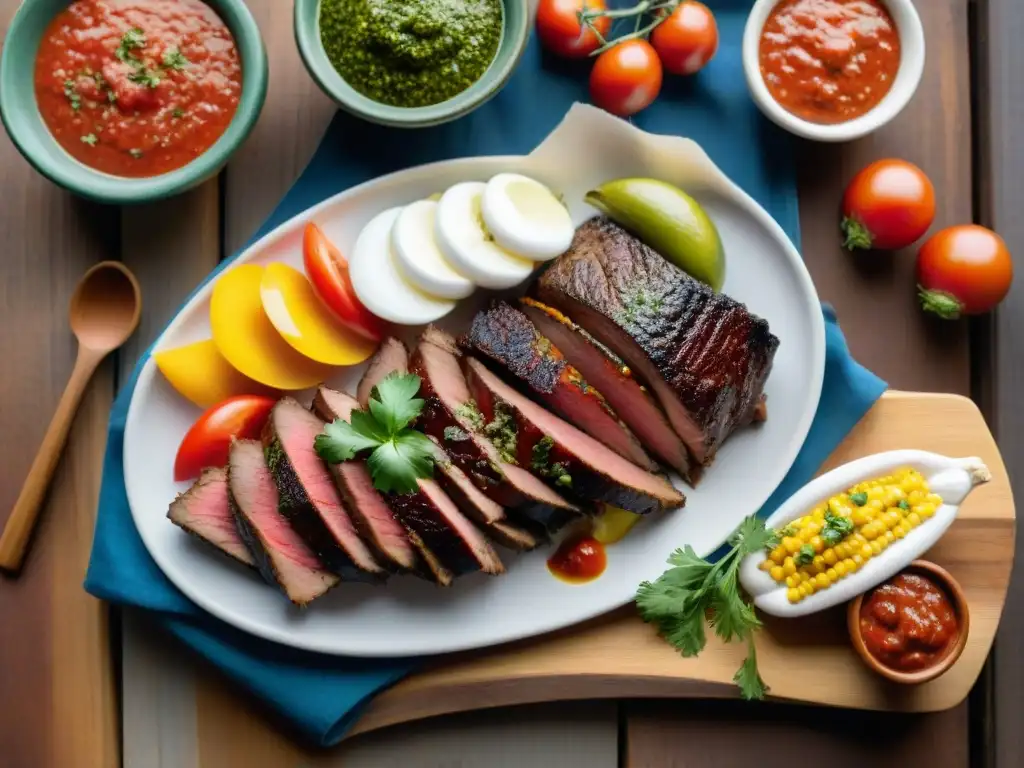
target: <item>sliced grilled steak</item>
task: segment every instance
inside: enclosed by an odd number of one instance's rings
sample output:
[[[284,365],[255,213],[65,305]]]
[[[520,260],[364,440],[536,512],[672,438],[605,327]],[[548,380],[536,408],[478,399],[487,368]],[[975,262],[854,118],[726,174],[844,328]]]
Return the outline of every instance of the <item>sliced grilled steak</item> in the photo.
[[[399,521],[383,496],[376,490],[364,462],[346,462],[341,465],[330,467],[358,531],[374,549],[380,549],[382,559],[403,563],[407,560],[404,550],[410,547],[413,551],[412,565],[407,566],[414,574],[435,582],[441,586],[450,586],[455,576],[425,544],[420,536],[407,528]],[[313,402],[314,409],[320,417],[332,421],[339,417],[347,420],[358,403],[348,395],[321,386]]]
[[[647,448],[668,466],[678,471],[685,479],[695,480],[691,458],[681,439],[673,429],[664,412],[650,393],[636,378],[622,360],[563,314],[534,299],[525,297],[521,300],[523,310],[542,334],[549,338],[586,380],[599,389],[622,419],[633,431]]]
[[[394,372],[401,374],[408,373],[408,352],[404,344],[399,340],[393,337],[389,337],[382,342],[378,350],[370,361],[366,370],[357,387],[357,399],[362,408],[367,408],[372,390],[378,384],[387,376]]]
[[[764,320],[750,313],[744,305],[693,279],[606,217],[596,217],[579,227],[571,248],[551,265],[531,288],[531,295],[566,314],[623,359],[653,389],[674,428],[700,464],[709,465],[723,440],[736,428],[753,420],[779,343]]]
[[[275,404],[264,430],[263,441],[268,465],[273,475],[280,497],[279,506],[282,513],[323,562],[346,581],[378,581],[387,574],[359,537],[335,487],[329,471],[314,451],[314,440],[323,430],[324,422],[287,396]]]
[[[620,455],[644,469],[653,470],[657,467],[631,430],[623,423],[602,394],[592,386],[576,368],[568,363],[556,344],[540,333],[527,315],[504,302],[496,302],[487,310],[476,314],[466,341],[470,348],[500,365],[523,383],[533,397]]]
[[[231,445],[227,472],[230,504],[240,533],[255,556],[260,570],[267,581],[278,586],[288,599],[298,605],[305,605],[323,594],[338,583],[338,577],[327,569],[280,513],[278,507],[279,497],[276,485],[266,464],[260,443],[253,440],[238,440]]]
[[[464,514],[480,528],[486,535],[497,543],[510,549],[523,550],[531,550],[547,539],[546,531],[535,525],[530,529],[521,524],[517,525],[508,520],[504,509],[496,502],[489,498],[473,484],[469,477],[450,460],[438,443],[437,478],[442,488]],[[431,439],[437,443],[436,437]]]
[[[348,461],[335,465],[328,465],[358,533],[369,546],[381,563],[403,570],[419,570],[420,564],[415,547],[409,539],[404,526],[397,521],[384,499],[375,489],[365,461]],[[359,408],[359,403],[349,395],[321,386],[318,390],[313,402],[313,411],[325,421],[341,420],[348,421],[352,411]]]
[[[581,498],[606,503],[640,514],[682,506],[685,498],[663,478],[646,471],[626,460],[589,436],[533,402],[504,382],[478,360],[469,357],[466,361],[467,377],[471,392],[488,422],[492,423],[495,417],[513,420],[517,435],[517,448],[520,464],[527,464],[556,487]]]
[[[190,488],[175,499],[169,507],[167,516],[175,524],[188,533],[206,542],[244,565],[255,568],[256,561],[241,537],[229,504],[227,474],[224,468],[210,468],[205,470]]]
[[[431,326],[424,333],[411,360],[410,370],[420,376],[422,381],[420,394],[426,401],[421,418],[425,432],[437,439],[455,464],[463,470],[483,493],[506,509],[513,522],[531,521],[552,532],[559,529],[578,515],[580,508],[549,488],[545,483],[524,469],[504,461],[495,445],[477,430],[482,427],[482,418],[471,397],[459,364],[459,353],[454,340],[447,334]]]
[[[491,574],[504,573],[504,567],[494,550],[480,531],[464,516],[436,482],[430,479],[419,479],[419,492],[404,494],[388,494],[388,500],[398,519],[407,527],[419,535],[426,547],[434,553],[442,564],[457,576],[479,570]]]

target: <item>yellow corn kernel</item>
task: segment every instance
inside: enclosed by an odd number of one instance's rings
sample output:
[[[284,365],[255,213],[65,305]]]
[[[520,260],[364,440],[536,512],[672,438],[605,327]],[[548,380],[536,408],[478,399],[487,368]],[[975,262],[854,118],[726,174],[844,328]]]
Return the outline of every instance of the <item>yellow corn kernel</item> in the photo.
[[[780,566],[776,565],[771,568],[769,572],[772,579],[776,582],[781,582],[787,578],[784,572],[784,569]]]
[[[880,554],[885,547],[884,540],[882,539],[875,539],[870,546],[872,556]]]
[[[836,573],[838,578],[842,578],[847,574],[848,568],[845,560],[841,560],[836,563],[833,568],[834,572]]]
[[[866,543],[859,549],[859,555],[862,559],[866,560],[872,556],[873,550],[871,544]]]
[[[825,565],[824,558],[820,555],[816,555],[812,561],[812,565],[815,569],[819,570],[823,570]]]
[[[932,493],[927,493],[925,498],[925,502],[930,503],[936,506],[936,507],[942,504],[942,498],[938,494]]]
[[[786,586],[790,588],[795,588],[802,582],[797,574],[792,574],[792,575],[785,577]]]
[[[797,589],[793,588],[787,589],[787,598],[789,602],[794,603],[799,602],[802,596],[801,592]]]
[[[799,591],[801,592],[804,597],[808,597],[812,595],[815,591],[813,582],[805,582],[799,587]]]
[[[862,528],[861,532],[865,538],[869,542],[877,537],[880,532],[877,522],[871,522]]]
[[[920,516],[918,513],[911,511],[905,519],[905,522],[910,524],[913,527],[920,525],[922,521]]]
[[[781,545],[774,548],[770,556],[771,560],[775,563],[779,565],[783,563],[787,553],[785,549]]]
[[[906,495],[898,486],[891,486],[886,489],[883,500],[887,507],[895,506],[902,500],[906,499]]]
[[[837,571],[833,568],[828,568],[825,573],[829,583],[835,583],[839,577]]]
[[[862,532],[858,531],[850,537],[855,545],[859,546],[864,544],[867,540]]]
[[[886,546],[892,543],[896,538],[893,530],[888,530],[882,538]]]
[[[908,503],[913,506],[922,503],[925,499],[926,495],[924,491],[919,488],[913,490],[908,493],[907,498]]]
[[[893,529],[893,532],[896,538],[901,539],[905,537],[908,531],[907,527],[902,523]]]
[[[855,526],[861,527],[870,521],[870,517],[868,511],[864,508],[856,508],[851,515],[851,519]]]
[[[782,545],[789,554],[792,555],[797,553],[802,545],[802,541],[796,537],[785,537],[782,542]]]
[[[784,562],[782,568],[783,566],[784,575],[789,576],[796,572],[796,566],[794,562],[792,557],[787,557]]]
[[[816,553],[821,553],[824,548],[824,542],[820,536],[816,535],[808,541],[814,549]]]
[[[919,490],[922,484],[922,480],[920,476],[915,473],[912,473],[907,475],[901,480],[900,487],[903,492],[907,494]]]
[[[811,575],[805,571],[801,571],[797,574],[800,578],[801,583],[807,582],[811,579]]]
[[[825,511],[823,507],[817,507],[812,513],[812,517],[814,521],[820,522],[824,522]]]
[[[911,511],[916,511],[922,519],[928,519],[935,515],[936,507],[930,502],[925,502]]]
[[[819,573],[815,578],[815,585],[817,589],[823,589],[827,588],[830,584],[828,577],[825,573]]]
[[[865,508],[869,510],[870,517],[874,518],[886,508],[883,501],[879,499],[869,501]]]
[[[899,523],[902,519],[902,515],[898,508],[885,512],[884,520],[887,528],[891,528]]]
[[[835,551],[835,548],[831,548],[826,549],[822,554],[823,559],[826,565],[833,566],[837,561],[839,559]]]
[[[858,569],[863,566],[866,559],[862,552],[853,555],[852,560]]]
[[[866,491],[868,496],[869,502],[882,500],[884,495],[884,489],[879,485],[870,485]]]

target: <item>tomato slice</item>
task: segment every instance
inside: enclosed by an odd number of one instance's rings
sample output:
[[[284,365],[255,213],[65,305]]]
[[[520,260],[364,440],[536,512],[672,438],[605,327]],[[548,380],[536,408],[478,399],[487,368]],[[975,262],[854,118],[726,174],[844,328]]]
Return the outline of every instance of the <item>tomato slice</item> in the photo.
[[[227,465],[229,448],[233,439],[258,439],[277,398],[257,395],[240,395],[226,400],[213,406],[203,413],[187,432],[180,445],[175,459],[174,476],[176,481],[190,480],[198,477],[202,470],[209,467],[221,467]]]
[[[309,221],[305,228],[303,242],[303,255],[305,270],[317,294],[329,309],[351,330],[373,341],[380,341],[384,333],[383,321],[368,310],[360,301],[354,291],[348,272],[346,259],[315,223]]]

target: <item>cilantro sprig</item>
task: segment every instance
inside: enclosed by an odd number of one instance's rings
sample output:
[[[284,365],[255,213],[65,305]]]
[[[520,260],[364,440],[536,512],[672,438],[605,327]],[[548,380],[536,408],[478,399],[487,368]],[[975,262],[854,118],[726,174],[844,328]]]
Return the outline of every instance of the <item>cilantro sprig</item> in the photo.
[[[432,477],[436,448],[427,436],[409,426],[420,415],[425,401],[416,397],[421,384],[420,378],[414,374],[400,375],[394,372],[378,384],[372,392],[368,411],[353,410],[348,422],[339,419],[327,425],[324,432],[316,437],[314,444],[315,451],[325,461],[335,464],[361,457],[369,451],[366,461],[375,487],[382,492],[411,493],[418,489],[418,479]]]
[[[667,561],[671,567],[653,582],[643,582],[638,588],[636,600],[641,618],[654,626],[662,637],[687,657],[699,654],[706,645],[706,624],[724,642],[738,641],[747,643],[747,657],[733,678],[745,699],[762,699],[768,689],[758,672],[753,636],[762,625],[753,608],[740,593],[738,578],[739,565],[745,556],[776,545],[779,537],[775,531],[766,528],[762,520],[752,516],[745,519],[729,539],[730,550],[714,564],[698,557],[690,545],[675,551]]]

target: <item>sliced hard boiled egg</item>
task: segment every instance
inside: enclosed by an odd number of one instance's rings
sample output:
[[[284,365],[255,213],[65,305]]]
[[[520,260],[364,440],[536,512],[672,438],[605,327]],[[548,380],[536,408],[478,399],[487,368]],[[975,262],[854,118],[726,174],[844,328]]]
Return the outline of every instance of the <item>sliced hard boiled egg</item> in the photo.
[[[434,234],[434,225],[437,201],[423,200],[407,205],[398,216],[391,231],[392,245],[399,272],[415,287],[429,294],[442,298],[457,300],[469,296],[475,288],[474,284],[450,265],[438,247]]]
[[[481,182],[463,182],[450,187],[437,203],[435,219],[435,236],[442,253],[453,268],[481,287],[493,289],[510,288],[524,281],[533,271],[534,263],[510,252],[497,243],[485,225],[481,208],[481,201],[486,185]]]
[[[571,218],[566,208],[545,185],[521,174],[503,173],[495,176],[488,182],[482,196],[481,207],[484,223],[498,244],[507,250],[535,262],[548,261],[562,254],[570,247],[575,231]]]
[[[267,317],[285,341],[303,356],[320,363],[337,366],[353,365],[365,361],[375,350],[378,344],[344,328],[315,293],[312,285],[303,273],[285,264],[273,263],[265,267],[260,286],[261,301]]]
[[[246,264],[231,268],[216,280],[212,293],[210,307],[210,321],[213,339],[219,352],[238,371],[261,384],[281,390],[301,390],[322,382],[331,372],[330,367],[312,361],[295,350],[281,337],[264,312],[260,292],[260,288],[265,269],[261,266]]]
[[[349,265],[349,274],[356,296],[372,313],[390,322],[406,325],[421,325],[435,321],[447,314],[457,305],[455,301],[429,295],[421,291],[405,280],[398,270],[391,242],[391,232],[403,208],[395,207],[379,213],[368,222],[358,236]]]

